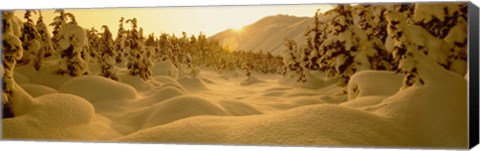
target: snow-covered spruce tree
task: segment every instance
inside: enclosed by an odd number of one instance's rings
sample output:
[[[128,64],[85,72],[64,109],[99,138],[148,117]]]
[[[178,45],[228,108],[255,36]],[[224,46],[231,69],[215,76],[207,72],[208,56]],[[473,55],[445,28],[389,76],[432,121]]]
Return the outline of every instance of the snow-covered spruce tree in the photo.
[[[178,65],[180,65],[179,69],[183,71],[184,73],[188,73],[189,71],[193,66],[192,62],[192,58],[190,52],[182,51],[181,52],[179,55],[180,60],[180,64]]]
[[[101,34],[93,27],[90,29],[85,29],[86,34],[88,39],[88,43],[84,48],[81,54],[81,56],[87,63],[89,62],[96,63],[100,61],[101,59],[100,52],[100,45],[101,37],[100,39]]]
[[[189,53],[189,50],[191,50],[190,43],[189,44],[189,39],[187,36],[186,32],[182,32],[182,38],[181,36],[178,40],[178,44],[179,48],[177,53],[181,56],[178,56],[180,63],[179,65],[179,69],[185,71],[183,72],[188,72],[189,68],[188,61],[191,61],[191,58],[188,58],[187,53]]]
[[[384,13],[387,9],[386,7],[380,4],[360,4],[358,5],[353,7],[352,14],[354,18],[354,24],[361,29],[365,31],[365,32],[368,36],[370,38],[374,37],[380,39],[381,42],[384,43],[388,35],[386,29],[387,25],[387,21],[385,20]]]
[[[410,77],[404,85],[406,87],[410,86],[416,83],[423,84],[423,80],[415,74],[416,72],[416,66],[415,62],[408,62],[412,60],[416,61],[412,58],[416,58],[415,54],[419,55],[423,54],[448,70],[449,64],[449,57],[452,54],[450,46],[442,39],[440,39],[432,35],[427,31],[423,28],[419,26],[406,23],[403,15],[400,13],[393,10],[386,11],[386,17],[389,23],[387,30],[389,34],[389,36],[393,38],[394,42],[394,47],[392,52],[394,60],[397,64],[399,68],[398,70],[404,73],[409,77]]]
[[[37,71],[38,71],[42,60],[43,60],[43,52],[39,52],[41,46],[40,45],[40,35],[37,30],[33,21],[30,17],[31,17],[31,12],[36,13],[35,11],[31,10],[26,10],[24,17],[27,21],[23,23],[23,27],[21,37],[20,35],[20,39],[22,42],[23,48],[25,52],[22,58],[19,62],[19,64],[27,64],[32,60],[36,61],[35,62],[34,66]]]
[[[198,77],[197,76],[199,72],[195,67],[195,65],[193,59],[193,58],[190,52],[187,52],[185,56],[185,63],[187,66],[188,70],[191,70],[188,72],[190,75],[190,76],[194,77]]]
[[[110,31],[106,25],[102,25],[103,32],[101,35],[99,50],[100,52],[100,57],[101,59],[99,61],[101,65],[101,70],[102,68],[101,75],[104,77],[109,78],[113,80],[118,80],[118,79],[117,75],[113,72],[115,62],[115,58],[116,54],[114,48],[114,43],[112,35]]]
[[[208,41],[206,37],[203,33],[200,33],[197,37],[197,44],[196,44],[201,57],[198,59],[196,59],[197,63],[202,63],[200,62],[204,63],[202,61],[206,60],[207,54],[208,53],[207,49],[207,45]]]
[[[435,37],[444,39],[451,49],[450,51],[451,53],[448,57],[448,61],[445,67],[450,70],[463,76],[466,72],[467,50],[467,23],[466,25],[467,17],[467,3],[417,3],[415,9],[414,20],[416,25],[418,25],[422,27]]]
[[[340,78],[339,85],[344,86],[346,85],[353,74],[361,70],[372,69],[372,67],[368,56],[376,53],[370,46],[364,31],[353,25],[353,18],[352,18],[349,5],[339,5],[335,8],[325,13],[332,18],[327,23],[327,28],[328,38],[320,45],[318,53],[320,57],[317,62],[319,64],[320,70],[331,76],[338,77]]]
[[[58,50],[57,48],[59,44],[59,36],[58,34],[63,25],[67,24],[66,23],[66,19],[65,12],[63,9],[58,9],[53,12],[60,14],[54,18],[53,22],[49,24],[49,26],[53,26],[53,29],[52,34],[53,32],[52,41],[51,39],[53,46],[54,50]]]
[[[468,4],[464,2],[459,3],[417,3],[415,6],[414,15],[412,16],[415,24],[420,26],[436,37],[441,38],[445,38],[449,32],[457,23],[460,19],[467,20],[467,8]]]
[[[468,33],[467,26],[467,22],[461,18],[458,18],[457,24],[451,29],[448,35],[444,38],[445,42],[449,45],[451,49],[451,53],[448,57],[448,69],[463,76],[467,73],[467,39]]]
[[[122,16],[121,19],[119,21],[119,28],[117,34],[117,36],[115,40],[115,50],[117,54],[115,59],[116,61],[116,63],[122,63],[124,59],[124,55],[123,55],[125,51],[125,47],[126,35],[125,36],[126,31],[123,26],[124,19]]]
[[[306,82],[306,77],[304,72],[305,68],[301,65],[298,53],[298,49],[299,49],[296,42],[292,40],[287,40],[285,44],[285,47],[287,47],[287,50],[283,57],[284,67],[284,72],[281,74],[288,77],[294,76],[292,77],[297,77],[297,82]]]
[[[382,70],[392,70],[393,66],[391,65],[393,61],[390,53],[385,49],[384,43],[388,35],[386,28],[388,23],[383,15],[386,10],[385,6],[379,5],[361,4],[354,7],[352,14],[354,17],[354,24],[361,29],[362,29],[367,36],[367,45],[365,46],[367,53],[368,58],[371,64],[371,69]]]
[[[152,33],[148,35],[145,41],[145,46],[150,47],[154,47],[156,46],[156,42],[154,33]]]
[[[145,68],[146,67],[145,62],[147,62],[143,59],[150,59],[145,57],[144,55],[145,49],[144,42],[142,36],[142,34],[138,31],[137,30],[137,22],[136,18],[132,18],[134,19],[130,19],[126,20],[126,23],[130,23],[132,24],[132,28],[130,32],[129,44],[130,48],[127,67],[130,75],[134,76],[138,76],[137,75],[141,77],[145,80],[149,79],[148,73],[141,73],[147,71]]]
[[[153,68],[153,63],[152,59],[153,57],[154,49],[146,49],[143,55],[144,55],[144,59],[140,61],[142,61],[142,66],[140,74],[141,75],[139,76],[145,80],[151,79],[149,78],[153,75],[152,66]]]
[[[48,57],[54,55],[55,53],[52,43],[51,38],[49,34],[47,25],[43,22],[43,17],[41,12],[39,9],[39,17],[36,23],[36,28],[41,38],[40,37],[40,42],[41,46],[40,51],[44,53],[44,57]]]
[[[315,13],[314,18],[314,25],[313,27],[309,27],[305,35],[307,38],[307,46],[310,51],[310,53],[307,64],[308,67],[313,70],[319,70],[319,66],[316,61],[320,58],[319,53],[319,48],[320,46],[326,38],[327,36],[326,32],[323,31],[327,30],[325,28],[325,24],[318,18],[323,17],[321,13],[319,8]]]
[[[170,49],[172,53],[171,52],[172,56],[170,58],[172,62],[175,66],[175,67],[179,68],[180,66],[180,60],[178,55],[180,50],[180,48],[179,39],[174,35],[176,34],[172,34],[172,35],[169,40],[170,42]]]
[[[159,52],[158,42],[155,37],[154,33],[152,33],[148,35],[145,41],[145,54],[147,58],[151,58],[147,60],[149,60],[152,62],[149,64],[153,64],[154,59],[158,56],[155,56],[156,53]]]
[[[242,66],[242,69],[245,70],[245,75],[247,78],[247,80],[251,80],[253,78],[252,75],[251,71],[253,67],[253,66],[252,64],[248,62],[244,62]]]
[[[196,36],[192,34],[189,39],[189,43],[190,41],[189,45],[191,46],[190,50],[193,56],[197,56],[201,54],[198,53],[200,53],[198,47],[197,40]]]
[[[159,45],[159,51],[157,55],[161,58],[163,58],[160,60],[164,61],[168,59],[172,56],[172,52],[170,48],[170,44],[171,46],[169,39],[169,35],[166,33],[162,33],[160,36],[158,41]]]
[[[415,7],[416,4],[414,3],[398,3],[393,5],[393,10],[394,10],[402,14],[405,19],[405,20],[407,24],[411,24],[414,23],[413,18]]]
[[[387,28],[388,33],[393,39],[393,48],[392,52],[394,61],[398,67],[397,72],[402,72],[405,76],[403,82],[403,88],[409,87],[413,85],[422,85],[425,83],[422,79],[418,74],[418,69],[416,68],[417,62],[415,59],[418,54],[419,56],[421,52],[427,52],[427,51],[424,45],[419,45],[413,42],[407,31],[407,22],[402,14],[394,10],[390,10],[384,13],[389,23]]]
[[[150,78],[152,76],[153,72],[151,68],[152,68],[154,63],[153,62],[154,55],[157,47],[157,42],[153,33],[150,33],[144,43],[144,55],[143,53],[144,59],[142,60],[143,68],[142,66],[142,71],[139,76],[146,80]],[[140,32],[143,32],[143,29],[140,28]]]
[[[76,21],[74,15],[70,13],[65,13],[64,15],[72,20],[70,22],[64,25],[60,29],[57,34],[58,45],[57,50],[60,54],[62,58],[59,62],[59,69],[57,73],[62,75],[67,74],[71,76],[79,76],[88,74],[88,66],[87,62],[83,59],[81,55],[85,45],[87,45],[87,37],[85,31],[82,27],[78,26]]]
[[[15,66],[17,60],[21,59],[23,54],[23,48],[21,40],[15,35],[12,28],[13,25],[12,20],[13,16],[13,12],[2,11],[2,42],[2,61],[3,65],[2,72],[2,104],[3,118],[7,118],[15,116],[13,115],[11,103],[14,91],[15,83],[13,75]]]

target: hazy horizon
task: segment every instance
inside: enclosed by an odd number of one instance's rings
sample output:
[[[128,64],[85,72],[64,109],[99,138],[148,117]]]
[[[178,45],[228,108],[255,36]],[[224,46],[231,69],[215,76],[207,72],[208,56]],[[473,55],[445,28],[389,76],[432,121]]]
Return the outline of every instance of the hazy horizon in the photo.
[[[246,25],[251,24],[260,19],[269,16],[282,14],[300,17],[312,17],[317,9],[321,9],[322,12],[334,8],[328,4],[313,4],[311,5],[264,5],[242,6],[207,6],[175,7],[156,7],[134,8],[113,8],[71,9],[65,9],[65,11],[74,14],[78,24],[84,28],[90,29],[92,27],[99,30],[102,25],[107,25],[113,34],[116,35],[119,25],[119,19],[122,17],[129,19],[135,17],[137,18],[139,27],[143,28],[145,36],[153,32],[157,37],[162,33],[174,34],[178,36],[184,31],[189,35],[193,34],[197,35],[201,32],[207,36],[211,36],[217,33],[231,28],[238,29]],[[44,22],[48,25],[56,15],[53,9],[43,9],[42,14],[44,18]],[[25,22],[23,17],[25,10],[16,10],[15,15]],[[38,18],[38,14],[33,14],[31,18],[36,22]],[[124,23],[124,28],[130,29],[132,25]],[[53,28],[50,26],[50,35]]]

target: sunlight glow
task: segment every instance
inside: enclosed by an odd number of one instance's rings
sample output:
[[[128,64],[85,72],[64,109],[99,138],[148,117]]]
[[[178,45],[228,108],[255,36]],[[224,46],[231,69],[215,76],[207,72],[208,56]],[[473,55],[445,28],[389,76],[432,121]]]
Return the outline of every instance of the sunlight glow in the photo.
[[[242,32],[242,31],[244,28],[244,26],[239,26],[241,27],[234,27],[233,30],[238,33]]]

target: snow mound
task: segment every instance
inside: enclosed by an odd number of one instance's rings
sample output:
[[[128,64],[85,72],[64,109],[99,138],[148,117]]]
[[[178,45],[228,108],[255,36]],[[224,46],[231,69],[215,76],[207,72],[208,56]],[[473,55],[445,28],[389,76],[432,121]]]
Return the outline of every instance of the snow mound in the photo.
[[[149,90],[154,87],[149,83],[140,77],[139,76],[123,75],[119,75],[119,81],[123,83],[127,84],[133,87],[138,91],[145,91]]]
[[[110,128],[108,119],[102,116],[95,115],[95,111],[93,107],[89,102],[82,98],[74,95],[57,93],[44,95],[35,99],[35,104],[31,105],[31,110],[26,114],[2,120],[3,124],[3,138],[10,139],[33,140],[48,140],[81,141],[109,140],[115,137],[114,133]]]
[[[198,91],[206,90],[207,89],[204,83],[199,78],[187,76],[180,77],[177,81],[186,89],[193,92]]]
[[[290,90],[293,88],[285,87],[275,87],[273,88],[269,88],[265,90],[260,94],[263,96],[281,96],[285,94]]]
[[[317,97],[305,96],[301,96],[303,97],[298,97],[294,99],[293,100],[293,104],[295,104],[295,106],[301,106],[317,104],[321,104],[326,103],[326,102]]]
[[[313,89],[317,89],[322,88],[329,85],[333,84],[337,82],[337,79],[334,78],[325,80],[315,76],[316,75],[311,74],[309,70],[304,73],[305,75],[306,82],[299,81],[300,77],[300,75],[294,72],[287,72],[285,76],[280,79],[279,82],[284,85],[298,87]]]
[[[403,75],[399,74],[395,74],[394,72],[388,71],[381,71],[365,70],[356,73],[352,76],[348,84],[348,100],[352,100],[358,97],[375,95],[390,96],[394,94],[399,91],[402,85]]]
[[[162,84],[162,88],[164,86],[170,86],[177,87],[177,88],[182,90],[183,92],[184,90],[184,89],[180,83],[179,83],[174,79],[168,76],[154,76],[152,79],[157,82],[161,84]]]
[[[340,104],[340,105],[345,106],[346,106],[359,109],[363,109],[363,108],[379,104],[380,103],[386,98],[390,96],[376,95],[371,95],[373,96],[368,96],[358,97],[352,100],[350,100],[346,102]]]
[[[152,112],[144,125],[144,128],[165,124],[171,122],[189,117],[203,115],[228,115],[222,108],[222,107],[208,100],[203,99],[198,97],[188,96],[178,96],[180,97],[175,97],[164,101],[152,107]]]
[[[175,79],[179,77],[179,72],[177,68],[175,66],[170,60],[167,60],[153,65],[152,70],[153,76],[161,75],[168,76],[169,76]]]
[[[284,95],[283,96],[287,98],[292,98],[306,96],[313,96],[318,95],[317,92],[307,91],[292,91],[288,93],[287,93]]]
[[[165,100],[182,95],[184,95],[184,93],[182,90],[172,86],[165,86],[157,91],[156,93],[144,100],[140,102],[141,106],[149,106],[154,104],[159,103]]]
[[[267,90],[265,91],[260,95],[265,96],[281,96],[285,94],[287,90]]]
[[[126,101],[135,99],[137,93],[135,89],[130,86],[126,84],[120,83],[110,79],[99,76],[83,76],[74,78],[66,83],[60,87],[59,91],[64,93],[68,93],[72,94],[77,95],[86,99],[93,103],[93,102],[112,101]]]
[[[20,85],[27,93],[33,97],[36,97],[41,96],[46,94],[57,93],[58,93],[58,91],[52,88],[46,86],[34,84],[20,84]]]
[[[36,100],[30,95],[21,87],[17,84],[15,83],[13,83],[13,87],[12,91],[13,91],[11,102],[12,100],[12,110],[15,116],[21,116],[28,113],[32,110],[33,104],[37,103],[36,102]]]
[[[418,72],[419,76],[424,80],[424,85],[413,86],[402,90],[396,94],[386,99],[379,105],[369,108],[374,113],[389,117],[397,121],[408,128],[410,132],[416,134],[422,146],[451,147],[467,147],[468,143],[467,118],[467,81],[462,77],[445,69],[423,55],[418,55],[416,59]]]
[[[47,118],[48,116],[49,122],[54,123],[65,125],[75,125],[87,123],[91,121],[95,118],[95,110],[92,104],[86,100],[80,97],[74,95],[66,94],[50,94],[42,96],[35,98],[39,102],[33,110],[32,114],[38,117],[42,117]]]
[[[30,83],[30,80],[24,75],[20,73],[16,72],[14,72],[13,76],[16,83],[19,84],[23,84]]]
[[[57,127],[61,126],[76,125],[86,123],[90,121],[95,118],[95,110],[93,106],[89,102],[82,98],[74,95],[66,94],[49,94],[36,98],[38,104],[34,104],[31,111],[25,115],[7,119],[4,119],[3,126],[4,137],[9,138],[9,136],[26,136],[31,135],[34,137],[35,133],[42,133],[33,131],[31,130],[37,126],[46,126],[42,124],[47,124],[51,126]],[[37,124],[34,124],[28,122],[33,122]]]
[[[53,61],[47,61],[42,64],[42,66],[41,70],[37,71],[31,66],[30,65],[24,66],[20,66],[15,68],[15,71],[22,75],[23,75],[27,78],[28,78],[30,84],[35,84],[44,85],[52,88],[57,89],[67,81],[73,78],[70,76],[63,76],[56,74],[55,73],[59,70],[58,63],[59,62]]]
[[[218,103],[225,109],[226,113],[227,111],[230,115],[239,116],[252,115],[257,114],[261,114],[262,112],[251,105],[240,101],[229,100],[225,100]]]
[[[250,76],[250,77],[240,82],[240,85],[245,86],[253,85],[253,84],[265,82],[262,80],[260,80],[254,76]]]
[[[333,79],[324,80],[319,78],[312,74],[308,71],[304,73],[307,80],[307,82],[301,84],[301,87],[305,88],[314,89],[322,88],[328,85],[329,85],[333,84],[337,82],[337,79]]]
[[[120,138],[116,141],[127,142],[151,142],[176,143],[228,144],[269,145],[275,144],[290,145],[307,145],[316,144],[342,146],[363,146],[367,145],[384,146],[404,146],[417,143],[407,135],[404,130],[391,121],[363,111],[345,108],[334,105],[314,105],[312,106],[300,107],[276,114],[269,114],[253,116],[229,117],[207,116],[195,117],[177,121],[170,124],[158,126],[142,130]]]

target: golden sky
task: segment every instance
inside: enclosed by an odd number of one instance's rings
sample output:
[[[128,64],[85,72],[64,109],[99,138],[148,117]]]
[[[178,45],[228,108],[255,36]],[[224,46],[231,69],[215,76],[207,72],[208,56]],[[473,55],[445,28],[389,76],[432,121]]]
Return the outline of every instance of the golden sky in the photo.
[[[138,21],[138,26],[143,28],[145,36],[153,32],[157,36],[164,32],[169,33],[175,33],[178,37],[183,30],[189,35],[193,34],[198,35],[199,32],[204,32],[207,36],[211,36],[217,33],[230,28],[239,28],[252,23],[266,16],[281,14],[287,14],[302,17],[306,16],[311,17],[319,7],[323,12],[333,7],[327,4],[318,4],[316,5],[268,5],[246,6],[220,6],[198,7],[161,7],[139,8],[111,8],[97,9],[66,9],[66,12],[70,12],[74,14],[79,25],[85,28],[95,27],[98,31],[102,25],[107,25],[115,36],[118,29],[118,21],[122,16],[126,19],[136,17]],[[53,20],[54,15],[52,10],[43,10],[44,21],[48,24]],[[24,11],[17,10],[16,15],[23,20]],[[129,23],[123,26],[128,29],[132,26]],[[32,17],[35,22],[37,19],[37,14]]]

